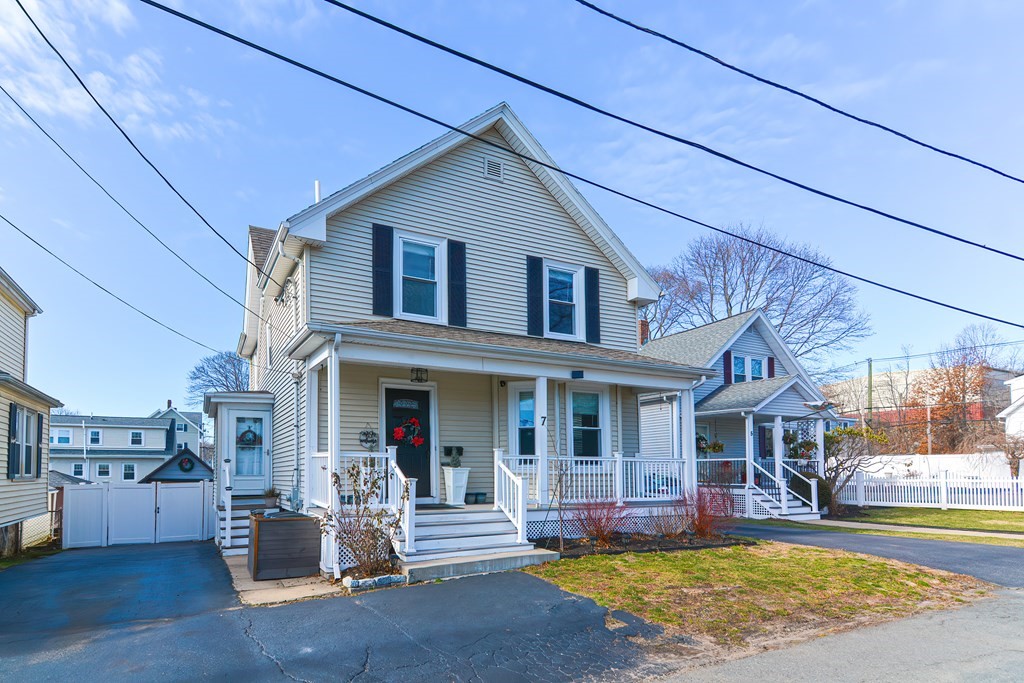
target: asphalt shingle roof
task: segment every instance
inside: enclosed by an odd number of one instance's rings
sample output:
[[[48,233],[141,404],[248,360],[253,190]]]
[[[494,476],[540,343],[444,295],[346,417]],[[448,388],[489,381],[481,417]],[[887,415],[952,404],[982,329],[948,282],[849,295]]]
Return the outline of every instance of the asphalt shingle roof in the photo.
[[[169,428],[173,418],[153,418],[118,416],[94,416],[72,415],[51,415],[51,425],[65,425],[80,426],[84,422],[88,426],[127,427]]]
[[[737,411],[753,409],[769,398],[795,378],[791,376],[781,376],[775,378],[725,385],[718,388],[696,404],[695,408],[696,412]]]
[[[60,472],[55,470],[49,470],[48,475],[48,486],[51,488],[56,488],[61,486],[72,485],[87,484],[92,483],[87,480]]]
[[[263,269],[269,253],[273,246],[273,242],[276,234],[274,230],[267,229],[254,226],[249,226],[249,235],[253,250],[254,260],[259,269]]]
[[[758,309],[748,311],[702,326],[649,341],[640,351],[641,355],[670,361],[696,367],[708,367],[734,334],[756,314]]]

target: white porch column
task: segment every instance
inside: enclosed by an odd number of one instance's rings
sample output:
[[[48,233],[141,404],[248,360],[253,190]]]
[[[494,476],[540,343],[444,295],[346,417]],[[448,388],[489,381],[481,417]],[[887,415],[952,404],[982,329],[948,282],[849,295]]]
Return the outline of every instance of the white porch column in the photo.
[[[773,428],[773,445],[774,467],[774,472],[776,479],[781,481],[783,476],[782,461],[785,454],[783,438],[783,420],[781,415],[777,415],[774,419]]]
[[[305,406],[306,410],[305,423],[306,421],[302,496],[304,508],[308,510],[310,503],[310,493],[312,489],[312,481],[316,474],[312,470],[312,454],[317,452],[318,448],[319,421],[319,368],[315,366],[306,370],[306,389]]]
[[[537,471],[538,505],[543,506],[549,505],[548,456],[548,429],[547,425],[548,409],[547,391],[548,387],[548,377],[537,377],[535,381],[534,398],[534,409],[535,449],[537,461]]]
[[[816,455],[817,463],[817,473],[824,477],[825,451],[824,424],[824,419],[818,417],[815,421],[815,441],[817,445]]]
[[[754,482],[754,469],[753,465],[754,449],[754,413],[748,413],[744,415],[745,419],[745,452],[746,474],[746,483],[747,487],[752,486]]]
[[[341,334],[336,334],[334,340],[329,349],[327,369],[328,393],[328,472],[329,504],[332,511],[337,511],[341,509],[341,502],[338,496],[337,490],[333,485],[333,473],[340,473],[340,361],[338,352],[341,341]],[[332,554],[326,563],[328,568],[332,569],[336,578],[340,578],[340,572],[338,566],[338,543],[336,535],[332,533],[328,544],[328,551]]]
[[[684,489],[689,488],[695,489],[698,483],[697,472],[696,432],[694,403],[692,389],[678,391],[676,401],[679,418],[677,456],[684,460]]]

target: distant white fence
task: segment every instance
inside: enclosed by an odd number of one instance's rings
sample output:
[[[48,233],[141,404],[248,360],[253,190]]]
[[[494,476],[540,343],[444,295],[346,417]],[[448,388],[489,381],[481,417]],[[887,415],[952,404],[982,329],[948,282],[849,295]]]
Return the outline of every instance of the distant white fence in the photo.
[[[839,501],[847,505],[897,507],[926,507],[946,509],[978,509],[1024,511],[1024,481],[1008,478],[974,478],[942,474],[936,478],[915,478],[877,477],[858,472],[855,477],[840,493]]]

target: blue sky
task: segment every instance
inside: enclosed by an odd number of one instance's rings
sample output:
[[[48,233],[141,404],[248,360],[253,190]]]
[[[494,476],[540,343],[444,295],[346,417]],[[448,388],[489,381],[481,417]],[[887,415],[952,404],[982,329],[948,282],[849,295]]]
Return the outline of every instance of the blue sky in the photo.
[[[1018,253],[1024,252],[1020,203],[1024,186],[922,150],[721,69],[684,51],[611,22],[568,0],[390,2],[358,2],[368,11],[594,103],[852,199]],[[180,9],[455,124],[505,99],[563,167],[715,224],[761,223],[791,239],[817,245],[841,268],[997,316],[1020,320],[1020,264],[835,204],[593,114],[411,41],[315,0],[176,1]],[[25,4],[135,139],[190,200],[242,251],[248,224],[272,227],[311,201],[314,178],[330,193],[441,133],[431,125],[268,59],[136,2],[118,0],[44,0]],[[1024,173],[1024,91],[1018,85],[1024,62],[1018,28],[1024,21],[1024,4],[984,1],[630,3],[599,0],[603,6],[843,107],[1018,174]],[[92,276],[162,320],[217,348],[234,349],[243,312],[184,268],[120,212],[6,102],[0,102],[0,211]],[[126,310],[0,224],[0,263],[45,309],[31,324],[29,380],[75,409],[98,413],[144,413],[171,399],[182,404],[186,373],[205,352]],[[33,33],[13,2],[0,3],[0,80],[95,175],[151,228],[221,286],[241,298],[245,264],[198,221],[127,146]],[[969,317],[862,286],[859,299],[872,316],[875,334],[834,363],[933,349],[971,321]],[[643,262],[664,262],[701,230],[583,186],[582,190]],[[1024,329],[997,328],[1005,339],[1024,339]]]

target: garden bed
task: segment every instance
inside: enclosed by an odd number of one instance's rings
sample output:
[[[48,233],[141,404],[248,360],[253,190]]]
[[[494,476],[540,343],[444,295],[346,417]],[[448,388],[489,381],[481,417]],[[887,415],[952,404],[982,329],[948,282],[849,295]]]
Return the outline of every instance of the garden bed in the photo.
[[[532,540],[535,546],[542,549],[558,551],[563,558],[577,558],[592,555],[617,555],[625,553],[644,553],[729,547],[734,545],[751,544],[751,541],[723,536],[711,538],[699,538],[690,535],[674,538],[659,538],[642,534],[628,534],[614,533],[612,537],[611,545],[603,547],[587,538],[566,538],[561,549],[558,537],[544,537]]]

